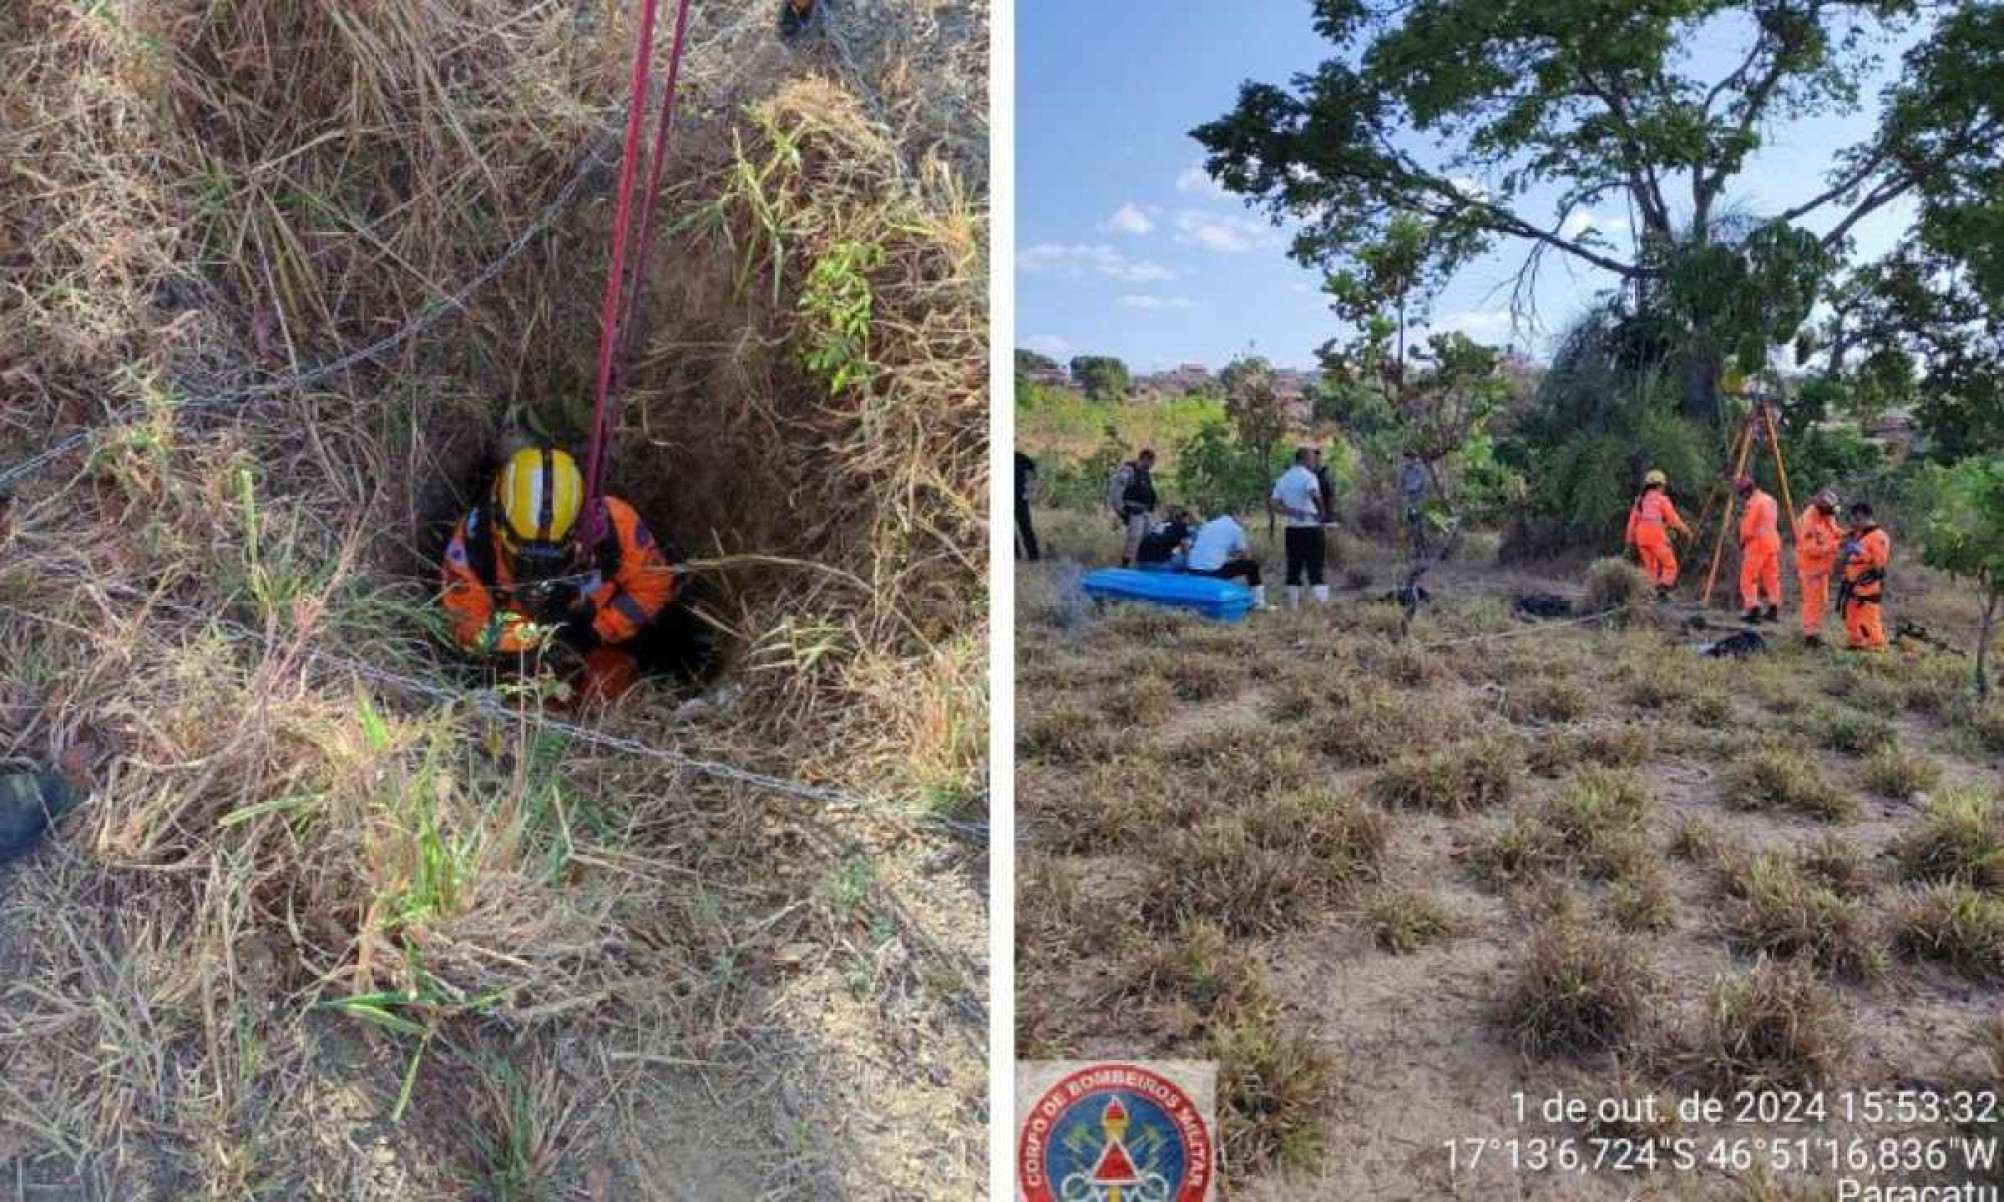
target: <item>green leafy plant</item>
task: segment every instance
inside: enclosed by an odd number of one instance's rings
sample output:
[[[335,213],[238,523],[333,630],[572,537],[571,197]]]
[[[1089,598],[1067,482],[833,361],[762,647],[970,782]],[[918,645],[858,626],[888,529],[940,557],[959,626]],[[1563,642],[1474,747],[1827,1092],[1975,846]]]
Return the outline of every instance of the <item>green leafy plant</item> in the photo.
[[[814,263],[798,302],[798,310],[804,319],[802,360],[807,370],[826,382],[830,394],[840,394],[856,388],[867,388],[879,370],[869,355],[875,293],[867,273],[884,265],[884,251],[881,246],[845,240],[834,245]]]

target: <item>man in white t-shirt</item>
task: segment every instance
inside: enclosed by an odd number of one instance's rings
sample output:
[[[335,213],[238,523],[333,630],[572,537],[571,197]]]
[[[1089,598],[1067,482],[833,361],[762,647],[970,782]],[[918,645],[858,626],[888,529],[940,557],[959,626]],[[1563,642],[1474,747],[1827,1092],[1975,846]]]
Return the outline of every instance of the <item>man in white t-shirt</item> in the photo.
[[[1252,591],[1255,609],[1265,609],[1266,598],[1259,563],[1252,555],[1245,530],[1231,515],[1216,516],[1199,526],[1193,537],[1187,560],[1188,573],[1223,579],[1242,579]]]
[[[1284,544],[1286,559],[1286,580],[1289,609],[1299,609],[1304,575],[1316,601],[1326,604],[1330,596],[1324,579],[1325,547],[1323,528],[1328,510],[1316,472],[1319,454],[1313,447],[1297,448],[1292,466],[1275,483],[1267,507],[1285,519]]]

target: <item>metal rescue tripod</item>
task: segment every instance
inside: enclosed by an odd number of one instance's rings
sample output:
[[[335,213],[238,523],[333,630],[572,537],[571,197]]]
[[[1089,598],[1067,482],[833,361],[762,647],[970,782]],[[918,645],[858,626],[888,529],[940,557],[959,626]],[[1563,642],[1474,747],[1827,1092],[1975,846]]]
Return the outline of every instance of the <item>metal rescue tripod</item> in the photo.
[[[1727,542],[1731,536],[1737,499],[1732,483],[1745,474],[1757,446],[1764,444],[1771,450],[1782,495],[1782,504],[1789,540],[1794,540],[1796,517],[1779,432],[1779,424],[1773,402],[1767,398],[1754,396],[1752,410],[1742,421],[1733,438],[1732,470],[1728,478],[1724,513],[1700,599],[1700,608],[1708,608]],[[1700,516],[1699,527],[1703,526],[1708,517]],[[1729,387],[1728,392],[1740,391]]]

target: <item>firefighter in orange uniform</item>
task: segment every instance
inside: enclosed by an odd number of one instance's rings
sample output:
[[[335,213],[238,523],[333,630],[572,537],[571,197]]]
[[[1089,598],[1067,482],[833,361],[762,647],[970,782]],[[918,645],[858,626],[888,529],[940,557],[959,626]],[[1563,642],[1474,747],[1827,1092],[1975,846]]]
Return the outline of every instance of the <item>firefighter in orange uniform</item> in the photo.
[[[1833,490],[1826,488],[1818,492],[1796,522],[1796,569],[1800,588],[1801,624],[1804,643],[1813,646],[1821,646],[1820,632],[1829,604],[1829,584],[1844,538],[1844,531],[1837,519],[1839,499]]]
[[[490,498],[463,518],[445,552],[442,602],[457,643],[470,654],[515,656],[536,650],[552,637],[584,656],[581,692],[587,703],[605,704],[625,693],[638,679],[638,663],[626,647],[675,600],[679,577],[633,507],[616,497],[600,498],[597,543],[586,553],[576,536],[585,505],[583,477],[571,455],[553,448],[529,448],[513,454],[495,480]]]
[[[1627,545],[1634,547],[1645,573],[1656,583],[1659,600],[1667,598],[1678,579],[1679,566],[1668,532],[1673,529],[1690,538],[1691,531],[1667,495],[1667,477],[1663,471],[1652,469],[1644,476],[1644,489],[1631,508],[1625,535]]]
[[[1735,490],[1746,506],[1739,530],[1741,557],[1740,590],[1747,624],[1779,619],[1781,542],[1778,525],[1778,506],[1774,498],[1758,487],[1752,477],[1743,475],[1735,481]]]
[[[1890,560],[1890,539],[1874,519],[1871,505],[1858,501],[1849,510],[1851,521],[1850,538],[1844,546],[1843,579],[1840,594],[1850,648],[1854,650],[1882,650],[1887,644],[1883,623],[1883,603],[1885,574]]]

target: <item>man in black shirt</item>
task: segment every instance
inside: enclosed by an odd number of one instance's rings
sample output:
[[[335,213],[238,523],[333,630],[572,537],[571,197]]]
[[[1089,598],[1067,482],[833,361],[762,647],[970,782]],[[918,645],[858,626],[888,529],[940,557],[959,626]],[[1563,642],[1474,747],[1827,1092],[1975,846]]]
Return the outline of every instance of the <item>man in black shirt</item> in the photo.
[[[1018,450],[1015,454],[1014,494],[1015,516],[1019,556],[1034,562],[1040,559],[1040,548],[1033,525],[1031,509],[1037,486],[1037,466],[1035,460]]]

